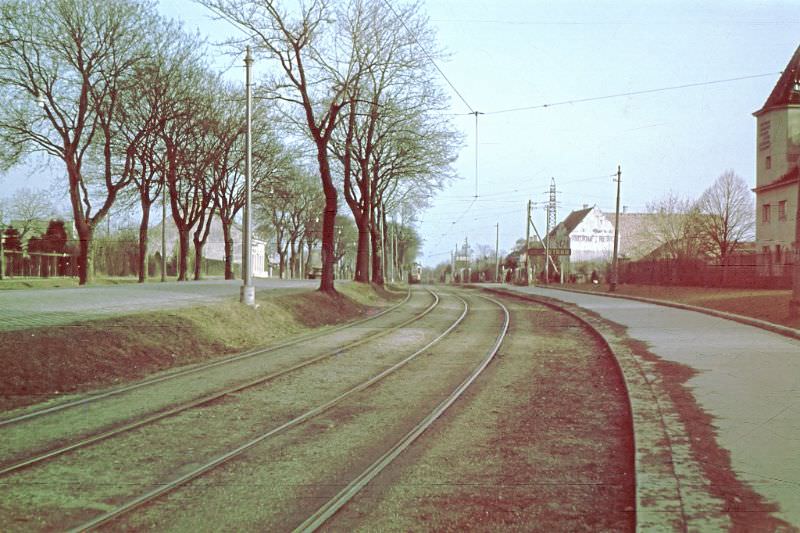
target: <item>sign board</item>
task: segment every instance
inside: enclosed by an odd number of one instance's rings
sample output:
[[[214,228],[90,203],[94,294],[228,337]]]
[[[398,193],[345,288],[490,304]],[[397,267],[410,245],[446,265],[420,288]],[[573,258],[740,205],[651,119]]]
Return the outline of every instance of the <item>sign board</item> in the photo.
[[[568,248],[550,248],[549,251],[550,256],[570,256],[572,251]],[[532,256],[545,256],[545,248],[528,248],[528,254]]]

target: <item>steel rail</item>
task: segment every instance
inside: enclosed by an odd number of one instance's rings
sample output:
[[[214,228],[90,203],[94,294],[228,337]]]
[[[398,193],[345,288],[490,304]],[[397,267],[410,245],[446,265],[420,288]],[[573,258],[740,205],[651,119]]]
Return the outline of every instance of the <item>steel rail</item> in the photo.
[[[9,425],[33,418],[60,411],[131,391],[136,389],[203,371],[212,368],[269,353],[342,330],[354,327],[381,317],[407,303],[410,299],[412,292],[409,287],[407,294],[404,300],[372,316],[319,332],[309,333],[280,344],[253,349],[187,369],[177,371],[160,377],[149,379],[101,393],[50,407],[37,410],[6,419],[0,419],[0,427]]]
[[[390,449],[367,468],[337,494],[294,529],[294,532],[314,532],[325,523],[355,496],[373,479],[379,474],[435,422],[466,390],[484,370],[493,359],[500,347],[507,333],[511,316],[505,305],[495,299],[480,295],[479,296],[496,304],[502,309],[504,316],[503,324],[494,344],[482,361],[456,389],[429,414],[404,436]]]
[[[434,302],[422,312],[403,322],[319,355],[303,361],[284,369],[279,370],[244,383],[239,384],[153,414],[112,429],[13,463],[5,466],[0,466],[0,477],[4,476],[75,450],[95,444],[108,439],[212,402],[227,396],[268,382],[306,367],[317,363],[348,350],[389,334],[423,318],[427,315],[438,305],[440,300],[438,295],[427,289],[434,298]]]
[[[183,475],[127,502],[69,531],[74,532],[90,531],[110,522],[180,487],[238,456],[265,440],[302,423],[327,411],[349,397],[368,388],[403,367],[446,337],[463,321],[469,310],[469,304],[459,297],[464,305],[464,309],[460,316],[442,333],[424,346],[405,358],[365,381],[330,400],[276,427],[226,453]]]

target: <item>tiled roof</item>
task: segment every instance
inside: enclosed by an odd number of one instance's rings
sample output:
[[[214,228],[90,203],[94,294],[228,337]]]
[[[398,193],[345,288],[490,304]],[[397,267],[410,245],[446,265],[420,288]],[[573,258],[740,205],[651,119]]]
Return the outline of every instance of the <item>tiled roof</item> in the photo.
[[[798,82],[800,82],[800,45],[790,60],[768,98],[763,106],[755,115],[773,108],[794,104],[800,104],[800,90],[798,90]]]
[[[584,209],[573,211],[560,223],[551,231],[550,235],[553,236],[559,231],[563,229],[567,235],[571,234],[574,229],[581,223],[586,216],[594,207],[590,207]]]

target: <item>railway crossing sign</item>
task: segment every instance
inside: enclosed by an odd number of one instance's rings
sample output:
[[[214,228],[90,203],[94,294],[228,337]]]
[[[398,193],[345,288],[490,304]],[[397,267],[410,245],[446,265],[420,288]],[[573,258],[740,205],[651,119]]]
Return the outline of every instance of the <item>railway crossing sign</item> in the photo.
[[[550,248],[548,251],[550,256],[570,256],[571,252],[570,248]],[[538,248],[529,248],[527,253],[531,256],[545,256],[545,248]]]

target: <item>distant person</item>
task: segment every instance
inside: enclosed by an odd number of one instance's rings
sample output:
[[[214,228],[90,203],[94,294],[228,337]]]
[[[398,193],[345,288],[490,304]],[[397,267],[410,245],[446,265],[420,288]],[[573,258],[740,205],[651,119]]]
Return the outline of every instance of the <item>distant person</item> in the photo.
[[[595,269],[591,273],[591,283],[594,284],[599,284],[599,278],[597,273]]]

